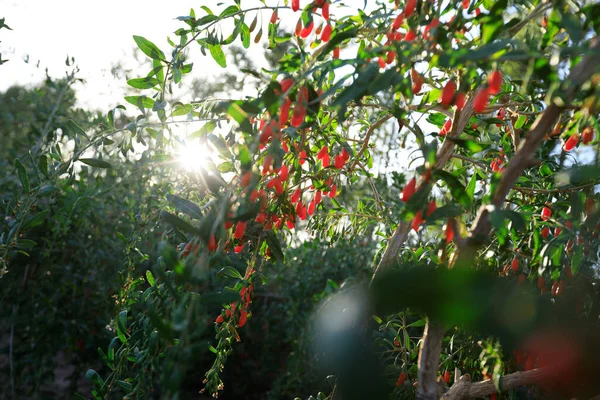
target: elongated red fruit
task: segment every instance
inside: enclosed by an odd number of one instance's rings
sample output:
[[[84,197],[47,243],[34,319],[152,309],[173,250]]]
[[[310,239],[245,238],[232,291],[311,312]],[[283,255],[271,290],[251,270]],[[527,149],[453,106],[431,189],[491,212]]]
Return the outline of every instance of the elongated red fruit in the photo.
[[[398,30],[401,26],[404,20],[404,15],[405,14],[401,13],[394,19],[392,26],[393,30]]]
[[[428,217],[434,212],[437,210],[437,206],[435,201],[433,200],[429,203],[426,216]]]
[[[305,150],[303,150],[298,154],[299,164],[302,165],[306,162],[307,158],[307,154]]]
[[[303,122],[306,116],[306,111],[305,107],[301,104],[299,103],[294,108],[292,117],[291,124],[293,127],[297,127],[301,125]]]
[[[280,109],[280,117],[279,122],[281,127],[282,126],[287,125],[289,121],[289,115],[292,102],[288,97],[282,105]]]
[[[452,80],[451,80],[447,82],[442,91],[441,99],[440,101],[441,105],[445,106],[449,106],[452,102],[456,89],[456,83]]]
[[[511,264],[511,269],[516,272],[517,271],[519,270],[519,260],[514,258]]]
[[[306,218],[306,209],[302,202],[303,201],[299,201],[296,206],[296,213],[301,220],[305,220]]]
[[[292,0],[291,5],[291,7],[294,12],[298,11],[300,7],[299,4],[299,0]]]
[[[302,38],[306,38],[309,36],[313,29],[314,25],[313,21],[312,21],[300,31],[300,37]]]
[[[412,90],[413,94],[418,94],[421,90],[424,80],[422,76],[415,70],[411,69],[410,73],[413,84],[412,86]]]
[[[398,387],[402,386],[405,383],[407,376],[406,372],[401,372],[397,380],[396,385]]]
[[[300,198],[302,193],[300,188],[297,188],[294,192],[291,197],[291,203],[296,203]]]
[[[279,172],[279,176],[282,182],[283,181],[287,181],[287,180],[289,176],[289,169],[286,165],[282,165],[282,166]]]
[[[550,228],[548,227],[544,227],[541,232],[541,236],[545,239],[549,236],[550,232]]]
[[[335,184],[333,184],[332,186],[331,184],[331,189],[329,193],[329,197],[333,199],[337,194],[337,188]]]
[[[449,244],[453,239],[454,233],[451,224],[448,223],[446,226],[445,233],[446,243]]]
[[[294,84],[294,80],[291,78],[285,78],[281,80],[280,83],[281,88],[284,93],[288,91],[293,85]]]
[[[418,231],[420,226],[424,221],[422,217],[422,211],[418,211],[415,215],[415,216],[412,222],[412,229],[416,232]]]
[[[322,197],[322,193],[321,191],[317,191],[315,194],[314,201],[317,205],[318,204],[321,202]]]
[[[490,75],[488,79],[488,86],[491,94],[497,94],[501,89],[502,79],[502,75],[500,71],[496,70],[490,74]]]
[[[332,56],[334,59],[339,59],[340,55],[340,47],[336,47],[333,51]]]
[[[582,143],[585,145],[593,141],[594,137],[594,132],[593,128],[588,126],[589,127],[584,128],[582,136]]]
[[[489,103],[490,91],[488,88],[482,88],[477,94],[474,101],[474,111],[478,113],[482,113],[485,109]]]
[[[251,171],[248,171],[244,173],[241,178],[241,185],[242,187],[246,187],[250,184],[252,176],[252,175]]]
[[[552,210],[548,207],[547,206],[542,209],[541,216],[542,220],[546,221],[550,218],[552,214]]]
[[[404,12],[405,17],[407,18],[411,16],[414,12],[416,7],[416,0],[407,0]]]
[[[308,209],[308,215],[313,215],[315,211],[315,205],[316,207],[314,200],[310,202]]]
[[[325,20],[329,20],[330,16],[329,11],[329,1],[327,0],[322,6],[322,15]]]
[[[245,232],[246,226],[246,222],[244,221],[239,221],[236,226],[234,234],[234,237],[239,240],[241,240],[243,237]]]
[[[330,38],[332,32],[332,28],[330,24],[327,24],[323,30],[321,36],[321,40],[324,42],[328,42]]]
[[[579,141],[580,137],[579,133],[573,133],[567,140],[564,144],[563,147],[564,151],[570,151],[577,146],[577,145]]]
[[[401,194],[401,199],[403,202],[407,202],[412,196],[415,192],[416,188],[416,178],[412,178],[407,185],[406,185]]]
[[[439,134],[440,136],[444,136],[448,133],[450,132],[452,125],[452,121],[453,120],[449,119],[444,123],[444,125]]]

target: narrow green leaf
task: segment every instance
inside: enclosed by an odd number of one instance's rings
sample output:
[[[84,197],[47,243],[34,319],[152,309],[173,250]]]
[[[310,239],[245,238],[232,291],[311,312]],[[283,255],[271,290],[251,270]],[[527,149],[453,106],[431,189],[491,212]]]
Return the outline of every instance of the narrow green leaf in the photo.
[[[30,183],[28,175],[25,168],[18,158],[16,158],[14,162],[14,165],[17,171],[17,175],[25,192],[28,193],[30,190]]]
[[[165,57],[164,53],[154,44],[150,41],[143,37],[134,35],[133,37],[136,43],[142,52],[148,56],[153,59],[164,61]]]
[[[523,126],[527,120],[527,118],[525,115],[521,115],[517,120],[514,127],[515,129],[519,129],[523,127]]]
[[[213,58],[217,63],[219,65],[224,68],[225,68],[227,64],[225,55],[220,45],[221,44],[210,44],[208,45],[210,53]]]
[[[474,200],[474,193],[475,191],[477,174],[474,173],[471,178],[467,186],[466,191],[467,196],[470,198],[471,202],[475,201]]]
[[[49,215],[50,211],[48,210],[44,210],[40,212],[27,218],[26,218],[21,227],[21,230],[25,231],[25,230],[33,228],[40,225],[46,218]]]
[[[135,88],[140,89],[147,89],[152,88],[160,84],[159,80],[153,77],[147,77],[143,78],[140,78],[128,79],[127,84]]]
[[[194,107],[190,104],[180,104],[175,106],[171,114],[171,116],[179,116],[186,115],[192,111]]]
[[[232,278],[237,279],[243,279],[243,278],[239,271],[236,269],[230,266],[226,266],[219,271],[219,273]]]
[[[146,276],[148,283],[152,286],[154,286],[155,282],[155,279],[151,271],[149,270],[146,271]]]
[[[78,161],[80,161],[87,165],[98,168],[103,168],[107,169],[112,168],[111,164],[103,160],[92,158],[79,158]]]
[[[166,196],[168,201],[169,201],[180,211],[185,213],[191,217],[197,219],[202,219],[202,213],[200,207],[194,203],[177,195],[167,194]]]
[[[172,214],[165,211],[161,211],[161,216],[166,222],[180,230],[187,233],[192,233],[197,234],[199,230],[184,220]]]
[[[90,140],[89,138],[83,129],[72,120],[70,120],[67,122],[67,126],[69,130],[78,135],[80,135],[84,137],[89,141]]]
[[[146,96],[125,96],[124,99],[129,103],[133,105],[138,106],[139,103],[140,105],[140,98],[141,100],[141,105],[145,108],[152,109],[155,103],[155,101],[154,100]]]

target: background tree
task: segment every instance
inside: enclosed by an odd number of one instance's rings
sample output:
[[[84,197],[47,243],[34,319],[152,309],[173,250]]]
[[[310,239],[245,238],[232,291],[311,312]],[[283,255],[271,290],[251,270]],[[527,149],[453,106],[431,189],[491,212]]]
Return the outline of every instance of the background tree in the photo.
[[[55,163],[58,178],[78,160],[101,171],[116,163],[126,169],[136,141],[149,146],[141,158],[155,163],[167,161],[180,139],[172,127],[180,123],[203,124],[182,140],[197,141],[216,155],[172,184],[157,163],[148,167],[136,205],[144,204],[143,222],[165,228],[156,254],[145,253],[137,247],[144,225],[125,235],[127,273],[115,302],[120,307],[112,325],[115,337],[99,354],[111,372],[87,371],[96,399],[123,394],[132,397],[176,397],[187,383],[201,380],[190,374],[197,359],[213,354],[204,379],[205,390],[214,395],[223,390],[237,345],[260,319],[259,302],[277,265],[300,282],[309,279],[284,247],[299,243],[301,227],[342,249],[362,237],[379,240],[369,290],[350,285],[326,300],[314,320],[319,376],[333,375],[336,384],[329,396],[347,398],[415,397],[425,399],[521,396],[521,386],[536,384],[525,396],[590,397],[598,392],[593,375],[597,363],[587,356],[597,350],[598,296],[596,288],[598,257],[598,149],[596,136],[598,111],[598,4],[533,2],[378,2],[355,12],[325,0],[302,3],[294,0],[288,4],[242,8],[240,2],[179,17],[182,23],[168,53],[141,36],[133,37],[140,50],[152,60],[152,68],[144,77],[129,79],[127,84],[145,92],[125,99],[140,111],[130,122],[114,125],[114,110],[97,130],[73,129],[77,136],[87,137],[95,158],[82,158],[82,147],[76,147],[70,160]],[[250,72],[258,88],[254,97],[184,101],[185,77],[194,67],[187,56],[188,46],[197,46],[224,68],[232,61],[223,49],[239,40],[246,49],[264,37],[272,49],[278,41],[292,44],[273,69]],[[24,201],[4,242],[5,262],[13,262],[21,235],[30,224],[29,207],[36,202],[26,168],[18,160],[14,165]],[[279,18],[298,18],[294,35],[278,35]],[[133,267],[147,258],[152,264],[143,275]],[[405,144],[420,156],[403,163]],[[308,309],[310,302],[291,301],[288,308]],[[378,146],[387,158],[375,169]],[[285,290],[305,297],[314,291]],[[216,337],[208,344],[206,335],[214,328]],[[286,386],[280,378],[272,393]],[[107,137],[119,139],[100,148]],[[357,187],[361,197],[349,195]]]

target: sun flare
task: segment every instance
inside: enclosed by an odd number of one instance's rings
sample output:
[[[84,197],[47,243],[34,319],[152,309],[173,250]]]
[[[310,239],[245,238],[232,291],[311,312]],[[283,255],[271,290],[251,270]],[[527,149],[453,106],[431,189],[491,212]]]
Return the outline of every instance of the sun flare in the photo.
[[[180,146],[178,153],[178,161],[181,166],[188,171],[196,171],[203,167],[210,158],[210,149],[205,145],[195,142],[188,142]]]

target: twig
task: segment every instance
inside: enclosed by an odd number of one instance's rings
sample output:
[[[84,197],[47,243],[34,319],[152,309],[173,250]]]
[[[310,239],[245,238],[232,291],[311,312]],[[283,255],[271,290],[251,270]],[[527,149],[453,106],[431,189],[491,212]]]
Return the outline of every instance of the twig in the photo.
[[[381,126],[384,123],[389,120],[393,116],[390,114],[388,114],[383,117],[374,123],[369,127],[367,131],[361,148],[355,157],[355,161],[350,169],[352,172],[358,163],[361,156],[363,155],[367,148],[369,143],[370,137],[374,130]]]
[[[357,160],[356,159],[356,164],[364,171],[367,179],[371,187],[375,197],[375,199],[380,210],[383,211],[383,206],[381,201],[381,197],[378,192],[368,172],[362,164]]]
[[[513,189],[514,190],[522,192],[535,193],[542,193],[546,194],[553,193],[566,193],[576,191],[590,187],[596,185],[592,183],[574,187],[570,187],[558,189],[543,189],[523,187],[518,186],[514,186]]]
[[[488,165],[481,161],[476,160],[457,154],[453,154],[452,157],[455,158],[465,161],[469,162],[478,166],[484,169],[488,170],[490,169]]]

